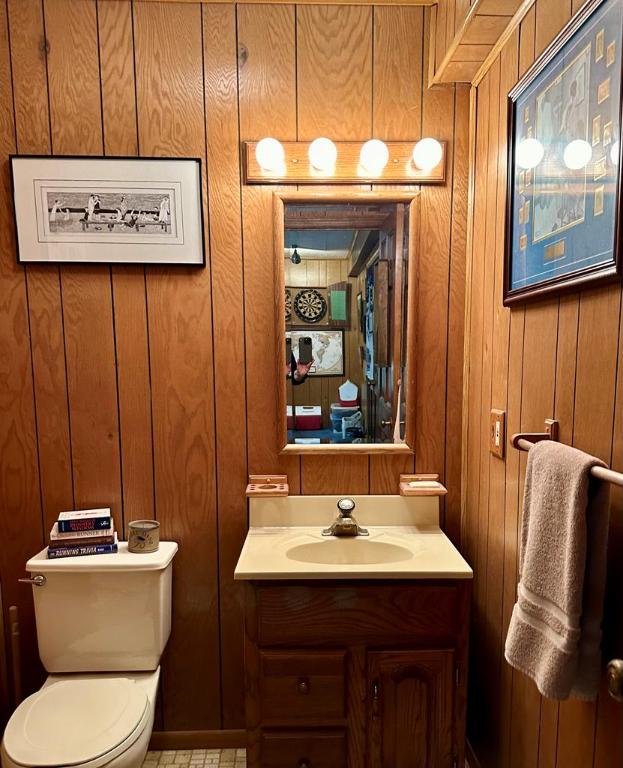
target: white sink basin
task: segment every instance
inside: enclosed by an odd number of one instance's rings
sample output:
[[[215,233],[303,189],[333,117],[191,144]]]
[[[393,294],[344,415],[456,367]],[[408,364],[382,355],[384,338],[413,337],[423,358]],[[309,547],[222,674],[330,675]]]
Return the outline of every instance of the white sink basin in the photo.
[[[322,537],[322,533],[335,519],[338,501],[344,497],[335,495],[313,496],[300,495],[281,497],[250,497],[249,502],[249,529],[234,573],[237,580],[278,581],[298,580],[443,579],[472,578],[472,570],[439,526],[439,496],[404,497],[399,495],[364,495],[351,497],[356,506],[355,517],[358,523],[370,532],[368,537]]]
[[[334,538],[298,545],[290,548],[285,552],[288,559],[304,563],[311,563],[333,565],[368,565],[403,562],[409,560],[413,557],[413,550],[396,544],[371,540],[366,538]]]

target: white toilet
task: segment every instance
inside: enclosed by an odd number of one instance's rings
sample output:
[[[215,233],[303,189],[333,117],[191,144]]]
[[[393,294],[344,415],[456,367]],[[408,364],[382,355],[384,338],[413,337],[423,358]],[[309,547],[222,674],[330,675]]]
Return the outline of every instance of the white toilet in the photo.
[[[149,554],[130,554],[124,541],[116,554],[47,560],[46,549],[28,561],[25,569],[31,574],[40,658],[49,675],[41,689],[20,704],[7,724],[2,743],[1,756],[3,768],[47,768],[65,766],[76,768],[137,768],[143,761],[151,735],[160,669],[159,661],[170,635],[172,563],[178,545],[173,542],[161,542],[159,551]]]

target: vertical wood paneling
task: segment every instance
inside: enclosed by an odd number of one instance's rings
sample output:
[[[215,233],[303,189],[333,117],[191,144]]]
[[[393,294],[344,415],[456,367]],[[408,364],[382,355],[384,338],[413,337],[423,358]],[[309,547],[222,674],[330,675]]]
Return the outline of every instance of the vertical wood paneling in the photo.
[[[328,135],[337,140],[370,138],[372,130],[372,8],[363,6],[298,6],[297,11],[297,124],[299,140],[310,140],[321,135]],[[301,484],[302,493],[367,493],[369,489],[369,457],[305,456],[301,462],[302,471]]]
[[[390,9],[386,7],[374,7],[374,24],[373,67],[374,75],[372,128],[374,137],[387,140],[410,139],[421,135],[423,76],[423,58],[414,54],[412,40],[421,40],[423,36],[424,13],[422,8],[408,8]],[[370,493],[395,493],[400,473],[410,473],[414,471],[414,457],[371,456],[370,461]]]
[[[446,437],[445,482],[448,492],[445,498],[445,531],[455,544],[459,545],[462,513],[461,504],[461,442],[458,438],[462,429],[463,370],[464,366],[465,290],[466,275],[467,219],[469,139],[469,88],[457,84],[455,92],[452,214],[449,286],[448,323],[446,419],[445,432]]]
[[[25,639],[22,657],[22,671],[25,686],[35,686],[40,675],[40,666],[31,660],[37,659],[31,596],[16,580],[22,574],[25,560],[42,545],[41,510],[36,430],[30,350],[26,288],[23,270],[15,262],[14,229],[10,207],[3,204],[0,208],[0,412],[0,535],[6,544],[0,552],[0,567],[2,575],[2,596],[5,621],[8,626],[8,607],[13,604],[19,607],[21,628]],[[5,4],[0,9],[0,186],[4,200],[10,200],[8,155],[15,152],[15,127],[8,41],[8,22]]]
[[[466,402],[470,404],[466,417],[468,462],[464,474],[466,486],[466,509],[465,536],[462,542],[463,549],[470,563],[475,564],[479,521],[478,507],[479,499],[479,480],[481,431],[480,408],[480,395],[482,383],[482,341],[484,276],[485,272],[484,257],[484,219],[487,190],[487,163],[488,145],[489,79],[487,75],[479,86],[475,127],[474,187],[473,228],[471,245],[473,250],[467,255],[471,262],[471,274],[469,316],[469,325],[466,329],[469,339],[470,356],[468,373]],[[475,573],[476,582],[480,573]]]
[[[421,229],[419,241],[419,260],[416,305],[419,309],[416,324],[417,361],[416,374],[416,420],[415,431],[416,471],[429,472],[438,467],[443,482],[445,470],[445,450],[446,394],[437,384],[446,377],[451,228],[453,165],[452,141],[454,130],[454,88],[433,88],[424,90],[422,109],[422,134],[448,140],[448,180],[446,185],[437,187],[421,187]],[[431,10],[425,9],[426,29],[430,29]],[[425,33],[424,55],[426,60],[429,35]],[[423,306],[429,308],[426,312],[422,311]]]
[[[296,140],[296,56],[295,5],[250,5],[240,4],[237,8],[238,34],[240,126],[241,140],[257,140],[265,136],[271,135],[283,140]]]
[[[618,348],[621,291],[618,285],[601,290],[584,292],[580,297],[578,330],[573,444],[580,449],[597,456],[610,464],[611,459]],[[594,754],[594,736],[597,705],[591,702],[571,701],[561,703],[559,716],[557,761],[560,767],[578,760],[578,765],[590,764]],[[595,331],[599,329],[600,343],[595,345]]]
[[[529,424],[543,424],[544,419],[552,416],[554,399],[557,320],[557,301],[526,307],[524,323],[524,343],[522,367],[529,374],[522,376],[522,399],[520,421],[521,429],[532,429]],[[519,673],[513,672],[510,767],[530,765],[538,761],[541,708],[541,701],[534,685]],[[528,15],[521,27],[520,72],[528,67],[547,43],[542,30],[536,26],[536,16],[539,9],[535,6],[533,15]],[[526,458],[523,454],[520,458],[519,490],[521,500],[525,474]],[[522,516],[518,513],[518,527]]]
[[[156,511],[164,537],[178,541],[180,549],[175,561],[174,600],[176,615],[164,665],[164,727],[168,730],[218,728],[220,724],[220,647],[218,625],[218,594],[214,395],[210,268],[204,270],[151,268],[147,276],[150,357],[153,407]],[[200,5],[144,3],[134,7],[139,143],[142,153],[198,157],[203,159],[204,217],[207,212],[205,188],[205,133],[202,26]]]
[[[423,38],[424,12],[422,7],[396,7],[376,6],[374,10],[374,52],[373,61],[374,80],[373,97],[373,132],[375,137],[384,140],[409,140],[420,136],[423,82],[423,50],[419,52],[412,42]]]
[[[482,111],[483,128],[487,133],[487,151],[480,170],[485,190],[482,240],[479,244],[482,254],[484,269],[481,282],[480,299],[482,306],[479,312],[481,323],[479,356],[481,361],[480,388],[474,390],[472,397],[472,407],[476,410],[483,436],[487,434],[488,415],[491,405],[491,378],[494,310],[495,258],[487,264],[489,254],[496,254],[496,205],[498,190],[498,158],[497,151],[499,127],[499,116],[500,64],[498,58],[488,74],[487,102],[490,108]],[[478,475],[473,479],[479,486],[480,504],[480,515],[477,540],[473,555],[475,571],[477,575],[474,586],[474,600],[476,609],[475,626],[485,627],[487,586],[488,582],[487,568],[488,540],[488,515],[489,462],[488,441],[482,439],[478,449],[480,454]],[[485,690],[490,690],[495,681],[494,648],[494,634],[482,631],[483,641],[473,649],[473,679],[479,679]],[[491,722],[495,716],[490,700],[484,699],[486,715],[482,722]]]
[[[490,678],[489,692],[492,731],[488,743],[488,754],[496,754],[501,750],[504,714],[498,702],[510,680],[502,670],[504,634],[504,579],[505,571],[504,540],[506,533],[506,518],[507,482],[505,461],[489,453],[489,498],[487,548],[488,557],[486,578],[487,584],[485,608],[491,630],[488,646],[490,650]],[[496,200],[492,358],[490,400],[490,407],[510,413],[508,370],[508,358],[511,341],[511,313],[502,304],[505,245],[507,119],[506,94],[514,84],[517,76],[517,37],[500,54],[500,81],[497,110],[499,115],[497,150],[495,157],[497,185]]]
[[[45,526],[48,530],[58,511],[74,506],[66,370],[59,267],[33,264],[26,272],[35,399],[37,414],[37,430],[42,504]],[[8,4],[11,40],[11,53],[16,111],[16,143],[18,152],[47,154],[50,150],[50,129],[48,105],[46,58],[43,47],[44,41],[43,7],[40,0],[12,1]]]
[[[372,99],[372,8],[368,6],[305,6],[297,7],[297,31],[298,139],[309,140],[325,135],[338,140],[370,139]]]
[[[538,56],[553,39],[558,32],[571,17],[572,9],[570,0],[561,0],[553,5],[544,3],[543,0],[538,0],[535,7],[535,55]],[[560,706],[556,703],[541,699],[541,716],[539,746],[539,768],[556,765],[556,750],[560,740]],[[574,330],[573,299],[571,305],[565,304],[561,314],[560,307],[550,310],[557,313],[558,332],[559,340],[564,343],[569,336],[571,344]],[[558,379],[556,378],[556,390],[555,397],[561,395],[558,391]],[[561,405],[566,401],[562,398]],[[575,754],[576,760],[580,755]]]
[[[218,485],[219,574],[222,699],[222,728],[244,728],[244,667],[239,663],[243,655],[243,592],[241,583],[234,583],[233,572],[247,531],[247,513],[245,491],[247,482],[246,413],[244,408],[232,407],[232,403],[245,403],[244,292],[242,249],[237,84],[236,29],[235,9],[231,6],[207,5],[203,7],[204,67],[209,173],[208,196],[211,215],[210,246],[213,272],[214,354],[216,412],[217,475],[225,480]]]
[[[502,593],[502,629],[501,646],[498,653],[501,665],[500,676],[499,735],[493,737],[494,747],[497,746],[501,766],[508,766],[509,759],[513,670],[504,661],[503,646],[515,598],[517,565],[517,530],[519,495],[519,453],[509,449],[507,439],[505,465],[505,473],[502,565],[503,573],[501,581]],[[508,373],[506,379],[507,435],[520,429],[524,323],[524,309],[520,308],[508,314]],[[515,30],[501,54],[501,69],[504,74],[500,90],[500,102],[502,126],[505,120],[504,101],[509,85],[514,83],[518,74],[519,44],[519,30]],[[506,178],[505,156],[500,153],[499,162],[500,176]],[[500,363],[503,367],[505,362],[500,358]]]
[[[75,502],[78,506],[110,506],[117,522],[121,522],[121,501],[118,411],[113,330],[110,269],[105,267],[66,267],[61,268],[61,292],[65,339]],[[102,154],[103,149],[98,36],[96,6],[93,0],[62,0],[45,6],[45,26],[49,43],[48,70],[53,152],[57,154]]]
[[[508,435],[519,430],[541,430],[544,419],[554,415],[561,421],[560,439],[614,463],[618,461],[616,393],[621,371],[621,285],[604,287],[507,310],[502,308],[499,282],[501,221],[498,217],[496,248],[486,247],[484,260],[475,238],[472,255],[472,286],[468,315],[471,319],[469,331],[468,429],[466,522],[468,551],[475,552],[474,535],[482,541],[483,526],[488,523],[487,544],[481,543],[477,580],[486,578],[486,596],[483,604],[481,590],[475,592],[475,644],[483,648],[488,667],[493,656],[501,660],[499,683],[479,674],[477,684],[472,686],[470,706],[470,737],[483,768],[584,768],[618,764],[623,759],[622,714],[610,705],[603,686],[597,704],[574,701],[559,703],[541,698],[533,683],[503,661],[503,643],[516,593],[518,537],[526,458],[509,447],[504,465],[488,455],[485,394],[489,381],[492,407],[506,408]],[[500,99],[494,107],[491,95],[495,63],[477,89],[475,234],[482,215],[487,230],[492,207],[501,216],[500,203],[504,203],[506,94],[516,80],[518,60],[520,76],[555,36],[581,4],[567,0],[538,0],[501,53]],[[604,653],[609,659],[623,634],[618,603],[612,597],[606,603]],[[489,131],[488,148],[481,135],[486,119],[480,113],[496,110],[501,126],[497,142]],[[497,163],[497,201],[490,194],[491,179],[485,184],[486,158]],[[487,311],[493,311],[492,359],[490,367],[486,353],[487,336],[481,336],[487,325]],[[609,594],[613,595],[613,578],[620,577],[620,557],[615,556],[610,546]],[[496,275],[492,308],[486,295],[489,271]],[[613,523],[611,537],[621,542],[620,522]],[[479,383],[484,395],[481,403],[471,393]],[[488,479],[482,484],[483,460],[488,467]],[[614,492],[614,516],[621,498]],[[502,504],[503,519],[498,516]]]
[[[112,281],[119,409],[121,460],[123,483],[123,519],[118,522],[125,531],[129,521],[154,517],[154,483],[147,313],[144,268],[116,266],[112,268]],[[134,62],[134,47],[131,3],[124,0],[98,0],[98,27],[100,48],[102,101],[105,155],[136,155],[138,150],[138,132],[135,93]]]
[[[484,275],[483,308],[482,375],[480,397],[480,421],[483,426],[483,435],[489,434],[486,428],[491,407],[493,351],[493,326],[495,305],[494,286],[495,282],[496,224],[497,218],[499,119],[499,111],[496,107],[499,102],[500,74],[499,57],[489,72],[489,111],[487,179],[484,250],[487,262],[491,258],[488,254],[493,254],[493,263],[488,263]],[[490,472],[488,440],[481,440],[480,474],[481,516],[476,564],[480,576],[475,584],[475,600],[486,613],[488,553],[489,513],[490,504],[489,493]],[[488,658],[489,650],[484,644],[479,649],[484,658]],[[482,671],[486,679],[490,667],[486,662]]]
[[[621,647],[623,647],[623,613],[620,609],[620,586],[623,581],[623,560],[620,555],[623,548],[623,489],[613,487],[611,493],[611,520],[609,536],[608,567],[608,576],[605,609],[606,620],[604,624],[604,655],[606,659],[619,657]],[[608,695],[604,681],[602,681],[597,709],[594,768],[606,768],[611,765],[614,755],[620,760],[623,755],[623,708]],[[612,450],[612,467],[619,471],[623,471],[623,311],[621,311],[619,325],[618,358]],[[623,304],[623,287],[620,298]]]
[[[96,6],[95,0],[45,0],[45,27],[49,50],[47,58],[52,137],[52,149],[55,154],[102,154],[102,130],[99,62],[97,33]]]
[[[104,146],[106,154],[122,156],[132,156],[137,154],[138,146],[135,79],[134,74],[134,45],[132,21],[132,8],[130,0],[98,0],[98,31],[100,51]]]
[[[13,80],[15,109],[15,123],[18,152],[46,154],[50,151],[48,100],[43,8],[41,0],[7,0],[11,49],[11,63]]]
[[[246,390],[249,473],[282,472],[288,475],[291,492],[300,492],[300,462],[298,458],[284,458],[278,454],[275,414],[276,388],[282,384],[276,380],[274,336],[276,321],[274,312],[273,195],[273,188],[244,186],[242,190],[242,211],[244,259],[245,317],[245,344],[247,368],[251,373],[246,379]],[[242,6],[237,9],[239,52],[239,89],[240,137],[241,141],[275,135],[283,139],[296,140],[296,39],[294,6]],[[274,113],[266,100],[267,94],[277,103]],[[273,72],[273,54],[278,56],[279,67]]]
[[[437,4],[436,8],[435,31],[435,40],[433,41],[435,54],[435,68],[437,68],[443,59],[451,42],[452,38],[448,39],[448,26],[449,6],[454,6],[455,0],[441,0]]]

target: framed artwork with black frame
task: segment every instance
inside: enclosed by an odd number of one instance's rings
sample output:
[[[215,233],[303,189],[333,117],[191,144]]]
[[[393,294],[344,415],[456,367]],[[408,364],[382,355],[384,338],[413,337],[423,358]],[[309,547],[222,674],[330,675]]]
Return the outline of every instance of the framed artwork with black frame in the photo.
[[[19,263],[154,264],[172,266],[205,266],[201,160],[193,158],[88,157],[13,155],[10,160]]]
[[[620,278],[623,266],[620,241],[621,145],[621,111],[622,101],[621,50],[623,39],[623,0],[592,0],[562,31],[510,93],[508,101],[508,177],[504,287],[504,305],[510,305],[581,285]]]

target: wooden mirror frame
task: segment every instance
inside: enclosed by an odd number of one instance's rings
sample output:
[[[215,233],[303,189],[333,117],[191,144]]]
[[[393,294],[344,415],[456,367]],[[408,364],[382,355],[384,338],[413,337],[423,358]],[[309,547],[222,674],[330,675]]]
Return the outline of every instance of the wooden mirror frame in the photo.
[[[278,388],[277,403],[276,436],[278,449],[281,454],[308,455],[334,454],[414,454],[415,432],[416,367],[414,362],[416,317],[416,279],[418,258],[417,245],[420,211],[420,192],[415,190],[410,192],[402,191],[363,192],[347,191],[323,192],[298,191],[273,193],[274,260],[275,272],[275,359],[277,367],[277,380],[284,383]],[[409,228],[406,337],[407,358],[405,362],[405,398],[406,406],[405,443],[330,444],[316,444],[304,445],[290,444],[287,440],[287,388],[283,368],[286,347],[285,332],[285,276],[284,259],[285,237],[285,206],[290,203],[300,204],[379,203],[385,204],[402,203],[409,206]]]

